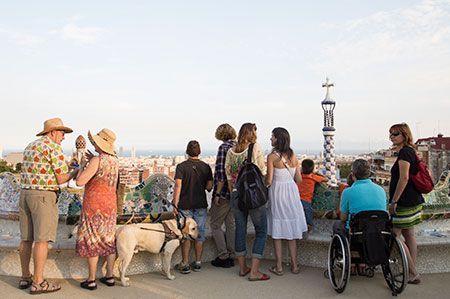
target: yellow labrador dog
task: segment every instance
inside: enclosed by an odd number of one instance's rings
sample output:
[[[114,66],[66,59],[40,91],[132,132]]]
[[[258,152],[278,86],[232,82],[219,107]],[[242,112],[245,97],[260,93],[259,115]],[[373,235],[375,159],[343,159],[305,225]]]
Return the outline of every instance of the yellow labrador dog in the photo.
[[[196,239],[198,236],[198,226],[194,219],[190,218],[185,218],[184,223],[178,227],[176,219],[162,221],[161,223],[147,223],[124,225],[116,230],[116,244],[121,282],[123,286],[130,286],[129,278],[125,276],[126,272],[134,253],[141,251],[148,251],[155,254],[162,253],[162,272],[168,279],[172,280],[176,277],[170,273],[171,259],[174,252],[178,247],[183,238],[189,238]]]

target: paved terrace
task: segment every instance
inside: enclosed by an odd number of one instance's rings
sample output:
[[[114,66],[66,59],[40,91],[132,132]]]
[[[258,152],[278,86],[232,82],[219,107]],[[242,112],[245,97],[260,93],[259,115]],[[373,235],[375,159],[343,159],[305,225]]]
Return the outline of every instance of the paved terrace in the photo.
[[[60,280],[63,289],[56,293],[31,297],[27,291],[17,289],[18,277],[0,276],[0,284],[1,298],[62,298],[66,299],[73,298],[190,298],[308,298],[314,298],[392,298],[391,293],[387,286],[381,273],[376,273],[375,278],[357,277],[351,277],[346,289],[343,294],[337,294],[331,287],[328,280],[323,277],[323,269],[317,268],[304,267],[299,275],[295,275],[286,270],[285,275],[280,277],[272,275],[270,281],[260,282],[251,282],[237,275],[238,267],[226,269],[216,268],[207,263],[203,267],[202,272],[196,272],[186,275],[175,273],[177,278],[171,281],[157,273],[130,276],[131,286],[127,288],[121,286],[119,281],[115,287],[108,287],[99,283],[98,289],[94,291],[84,290],[79,287],[79,280],[68,279]],[[422,283],[418,285],[409,285],[399,297],[414,299],[448,298],[450,291],[450,273],[443,274],[428,274],[422,276]],[[261,269],[268,273],[267,269],[274,262],[266,260],[262,262]]]

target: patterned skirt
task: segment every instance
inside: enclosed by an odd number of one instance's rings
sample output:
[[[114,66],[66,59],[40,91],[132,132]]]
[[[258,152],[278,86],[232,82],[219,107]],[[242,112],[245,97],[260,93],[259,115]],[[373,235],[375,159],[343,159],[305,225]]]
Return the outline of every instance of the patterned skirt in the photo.
[[[422,209],[423,207],[421,203],[420,205],[409,207],[405,207],[397,206],[396,213],[396,214],[392,216],[392,222],[394,227],[397,228],[404,229],[411,228],[418,224],[422,223]]]
[[[108,214],[96,211],[92,216],[85,212],[82,212],[80,216],[80,222],[78,228],[76,247],[76,254],[81,257],[107,256],[116,253],[115,237],[116,219],[116,213],[114,209],[113,212]]]

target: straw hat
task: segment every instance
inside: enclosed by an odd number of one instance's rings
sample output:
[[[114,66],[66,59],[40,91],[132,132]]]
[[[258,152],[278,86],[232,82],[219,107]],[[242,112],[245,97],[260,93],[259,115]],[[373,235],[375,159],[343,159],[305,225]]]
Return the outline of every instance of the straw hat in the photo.
[[[106,128],[103,128],[100,132],[95,135],[92,135],[90,131],[88,131],[88,137],[90,141],[93,145],[97,145],[102,151],[112,155],[116,155],[116,153],[114,149],[114,143],[116,139],[116,135],[110,130]]]
[[[73,130],[65,126],[60,118],[51,118],[53,119],[49,119],[44,122],[44,129],[39,133],[35,136],[41,136],[46,134],[49,132],[56,130],[60,130],[65,132],[66,133],[71,133],[74,131]]]

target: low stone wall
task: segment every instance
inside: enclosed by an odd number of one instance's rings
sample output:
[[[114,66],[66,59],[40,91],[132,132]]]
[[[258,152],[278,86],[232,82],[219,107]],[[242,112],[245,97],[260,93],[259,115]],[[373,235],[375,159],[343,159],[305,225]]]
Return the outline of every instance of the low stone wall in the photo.
[[[417,238],[419,246],[418,267],[420,273],[433,273],[450,272],[450,256],[448,252],[450,245],[450,220],[430,220],[417,227]],[[67,239],[74,227],[61,222],[58,228],[57,241],[52,244],[45,270],[45,276],[55,278],[82,278],[87,276],[87,268],[85,259],[75,256],[75,239]],[[310,233],[306,234],[304,239],[298,242],[298,258],[301,265],[325,268],[327,263],[328,247],[331,235],[333,220],[321,219],[316,219],[314,228]],[[0,220],[0,275],[20,276],[20,266],[19,255],[17,250],[20,240],[18,221],[4,218]],[[161,262],[159,256],[145,252],[135,254],[128,270],[128,274],[136,274],[159,271],[161,270]],[[203,262],[209,262],[216,257],[217,253],[208,225],[207,230],[207,238],[204,244]],[[264,258],[274,260],[273,242],[268,238],[265,251]],[[249,221],[247,244],[247,249],[250,255],[252,242],[254,238],[253,225]],[[181,260],[180,248],[176,250],[172,260],[172,266]],[[287,249],[284,245],[283,254],[287,257]]]

